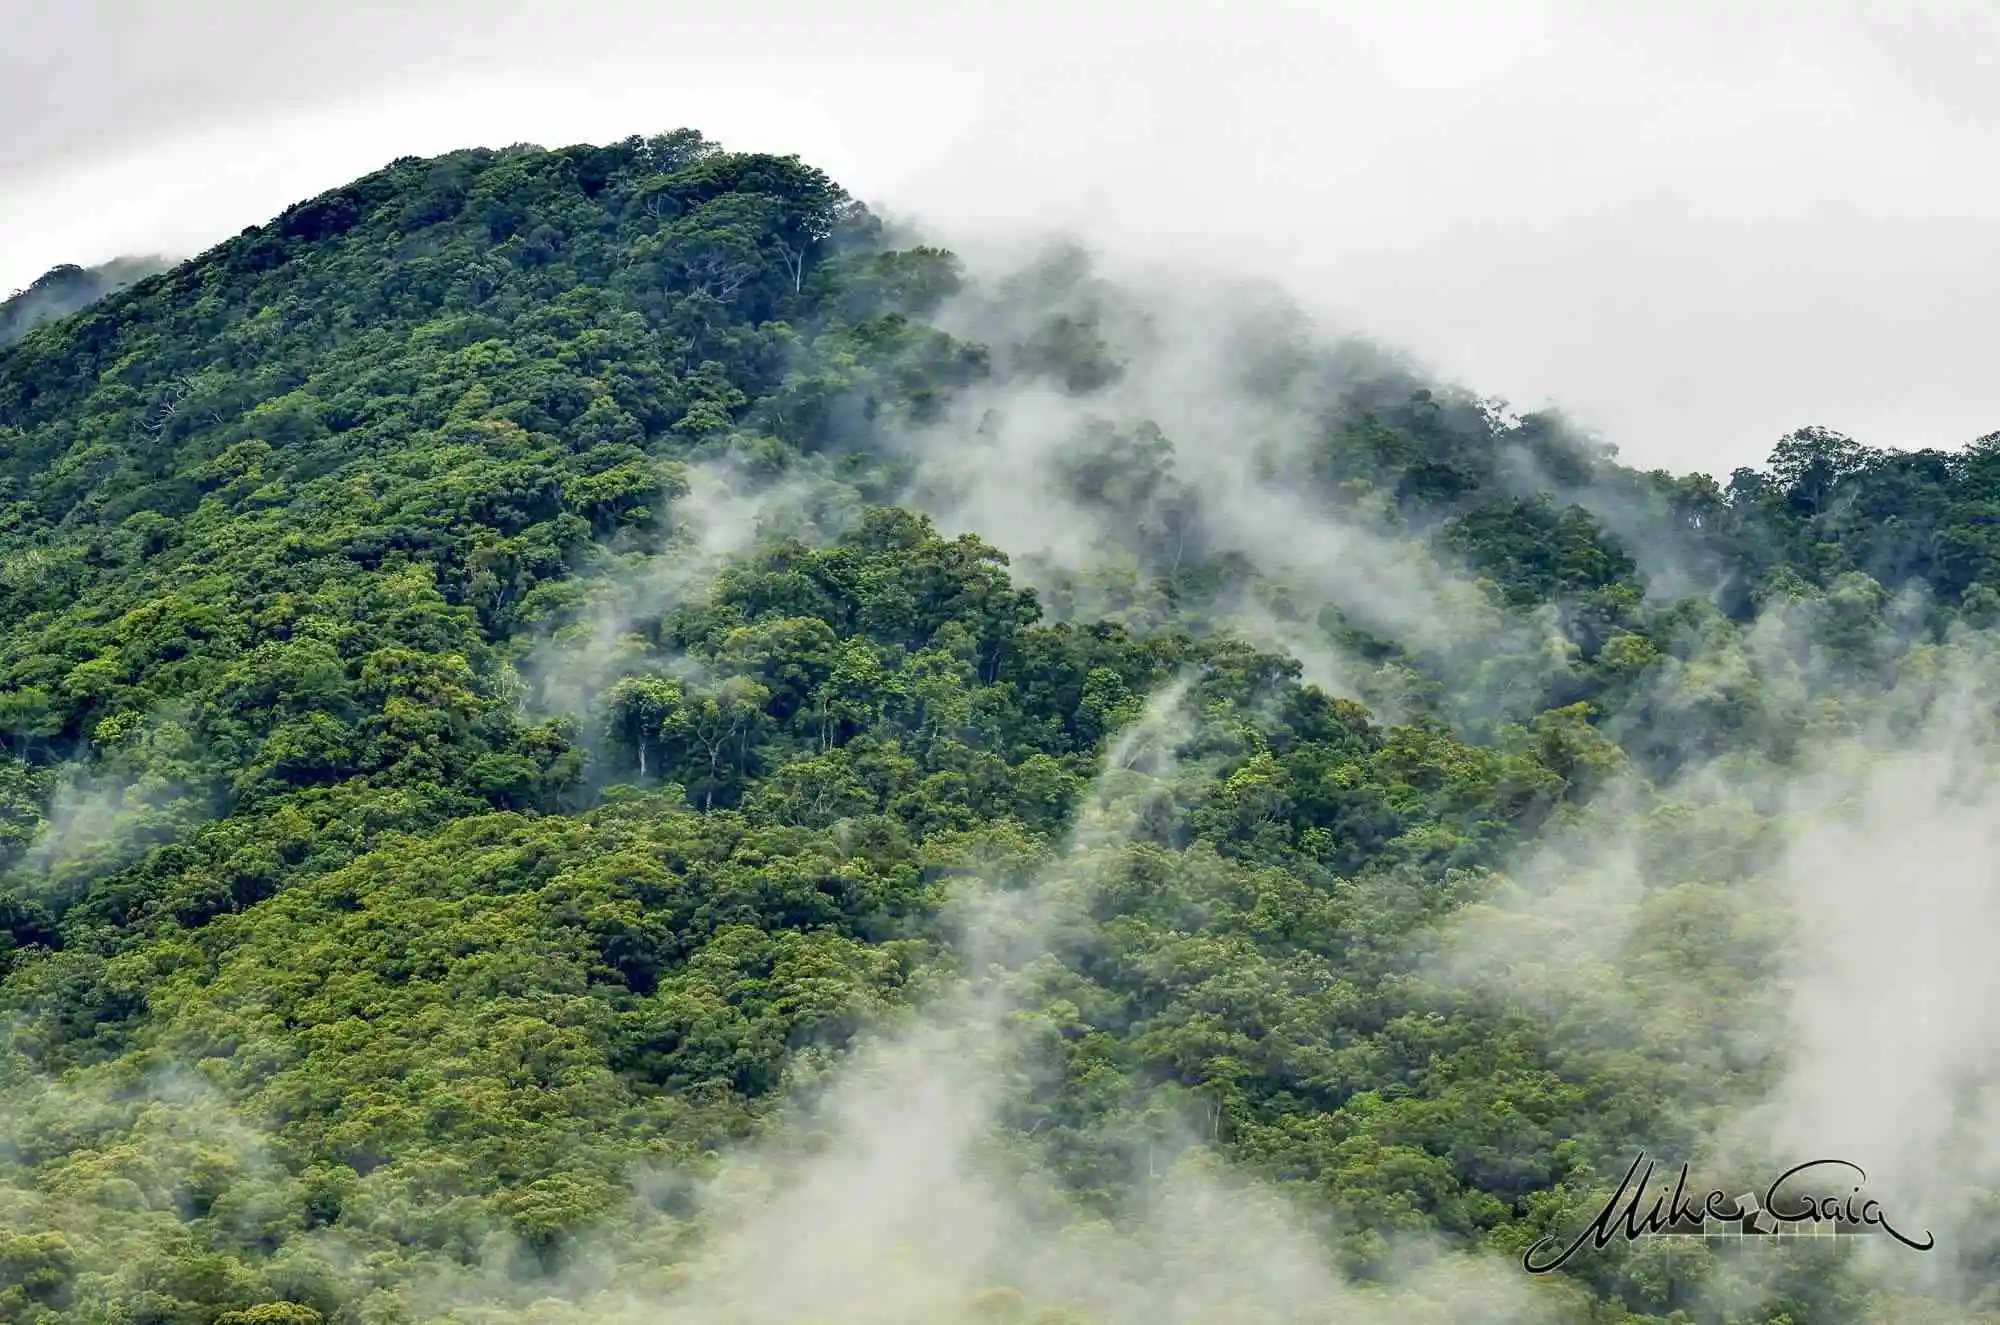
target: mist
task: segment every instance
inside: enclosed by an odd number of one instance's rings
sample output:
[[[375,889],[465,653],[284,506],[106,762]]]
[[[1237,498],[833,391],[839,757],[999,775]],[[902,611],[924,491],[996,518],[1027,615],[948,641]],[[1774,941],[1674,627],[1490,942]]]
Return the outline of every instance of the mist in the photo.
[[[358,1318],[558,1322],[811,1320],[837,1325],[935,1321],[1193,1325],[1210,1320],[1358,1325],[1467,1320],[1526,1325],[1585,1320],[1586,1301],[1570,1284],[1525,1278],[1506,1259],[1409,1235],[1392,1249],[1392,1272],[1361,1281],[1341,1273],[1329,1255],[1327,1217],[1228,1165],[1186,1116],[1166,1129],[1098,1138],[1130,1157],[1129,1194],[1113,1217],[1079,1202],[1011,1119],[1040,1074],[1039,1047],[1055,1028],[1034,1010],[1066,960],[1101,885],[1140,841],[1158,832],[1198,724],[1188,676],[1161,690],[1110,743],[1067,836],[1040,864],[970,873],[948,907],[954,969],[937,973],[929,996],[876,1024],[836,1063],[801,1055],[775,1125],[697,1171],[641,1166],[623,1207],[567,1239],[559,1272],[523,1282],[512,1271],[537,1253],[529,1241],[496,1220],[462,1247],[426,1247],[419,1215],[395,1195],[347,1178],[344,1224],[293,1240],[270,1274],[300,1301],[356,1295]],[[7,1092],[0,1160],[18,1173],[41,1166],[37,1182],[0,1186],[0,1216],[17,1232],[16,1260],[32,1245],[71,1276],[75,1303],[108,1303],[174,1286],[165,1274],[184,1220],[198,1216],[248,1243],[327,1193],[327,1170],[293,1173],[287,1144],[236,1112],[228,1096],[253,1064],[160,1055],[146,1071],[115,1064],[53,1079],[37,1077],[10,1037],[0,1061]],[[676,1249],[667,1269],[634,1273],[637,1249]],[[390,1276],[371,1242],[386,1235],[404,1247]],[[198,1052],[203,1034],[190,1027],[173,1047]]]
[[[24,284],[52,266],[159,248],[191,253],[399,156],[527,140],[552,147],[695,123],[736,150],[799,151],[870,202],[959,233],[1075,232],[1115,254],[1279,281],[1345,330],[1380,337],[1526,408],[1559,402],[1641,466],[1720,472],[1758,461],[1783,431],[1820,422],[1878,446],[1961,445],[2000,420],[1980,334],[2000,305],[1982,227],[1995,186],[1964,164],[2000,155],[1991,66],[2000,29],[1990,6],[1958,2],[1893,13],[1797,4],[1633,6],[1554,0],[1494,10],[1453,0],[1408,5],[1188,7],[1165,27],[1128,10],[763,1],[717,22],[610,0],[468,8],[443,0],[387,17],[340,6],[264,7],[214,0],[165,12],[111,0],[85,7],[27,0],[0,70],[0,115],[15,128],[0,151],[0,289]]]
[[[88,291],[66,275],[0,310],[0,363],[14,329],[138,277],[118,256],[197,251],[387,160],[530,140],[553,147],[695,124],[730,149],[801,153],[900,232],[953,249],[967,280],[935,324],[990,351],[993,373],[939,405],[853,425],[827,455],[793,455],[754,410],[659,466],[654,519],[585,540],[506,635],[494,684],[523,718],[569,723],[562,758],[589,769],[555,814],[466,797],[474,863],[387,868],[404,838],[236,912],[27,946],[0,1043],[0,1266],[72,1295],[64,1307],[260,1300],[304,1313],[220,1325],[308,1325],[308,1299],[343,1322],[1089,1321],[1093,1324],[1597,1320],[1611,1299],[1752,1320],[1790,1303],[1800,1281],[1871,1294],[1876,1318],[1901,1325],[1899,1293],[1969,1313],[1992,1305],[2000,1216],[2000,640],[1962,627],[1940,644],[1912,593],[1837,658],[1825,637],[1841,593],[1724,617],[1725,573],[1613,459],[1677,472],[1760,463],[1781,432],[1826,423],[1876,447],[1955,446],[2000,425],[1985,329],[2000,315],[1986,226],[2000,189],[1969,163],[2000,156],[1991,6],[1934,5],[1923,15],[1534,1],[1133,10],[772,3],[709,22],[610,0],[395,13],[322,5],[28,3],[0,57],[0,290],[63,263],[104,263]],[[1596,666],[1574,601],[1508,602],[1467,551],[1453,551],[1450,499],[1406,498],[1339,468],[1344,433],[1376,411],[1420,411],[1426,446],[1471,440],[1493,460],[1478,502],[1549,493],[1607,529],[1652,601],[1690,608],[1673,641],[1605,685],[1628,706],[1575,719],[1594,760],[1498,868],[1461,869],[1474,834],[1438,820],[1398,864],[1340,877],[1333,849],[1186,848],[1191,808],[1269,750],[1242,714],[1201,704],[1202,675],[1148,694],[1138,716],[1091,750],[1032,758],[1054,787],[1086,786],[1057,841],[937,831],[905,865],[917,903],[866,933],[908,983],[872,1002],[804,962],[797,997],[822,999],[860,1027],[781,1055],[725,1126],[705,1109],[737,1085],[719,1069],[693,1093],[619,1062],[613,1037],[675,1034],[696,1012],[595,1001],[594,926],[649,942],[655,894],[587,877],[694,879],[670,820],[712,810],[744,855],[849,886],[837,796],[782,824],[663,781],[657,709],[760,692],[726,642],[691,656],[671,642],[721,576],[781,538],[822,546],[870,500],[993,544],[1052,621],[1227,635],[1295,660],[1304,682],[1365,707],[1378,728],[1441,715],[1500,759]],[[1243,960],[1287,921],[1189,953],[1205,937],[1199,883],[1294,885],[1372,941],[1392,928],[1368,910],[1437,913],[1411,950],[1366,952],[1338,931],[1296,957],[1315,996],[1351,965],[1374,983],[1287,1014],[1333,1020],[1463,1018],[1600,1133],[1500,1157],[1545,1175],[1495,1196],[1401,1114],[1343,1169],[1370,1070],[1419,1095],[1435,1084],[1412,1032],[1407,1066],[1343,1058],[1325,1040],[1270,1077],[1296,1115],[1332,1123],[1272,1174],[1199,1084],[1109,1068],[1060,1141],[1041,1132],[1072,1035],[1132,1030],[1078,1009],[1117,889],[1189,887],[1143,957]],[[1575,1280],[1523,1273],[1502,1244],[1533,1221],[1582,1225],[1615,1170],[1599,1143],[1639,1140],[1702,1183],[1761,1185],[1828,1154],[1858,1163],[1901,1229],[1937,1232],[1927,1257],[1865,1238],[1848,1261],[1650,1244],[1581,1267]],[[209,813],[206,792],[176,785],[180,714],[92,728],[94,765],[37,767],[49,804],[0,882],[51,912]],[[402,932],[449,941],[347,980],[281,1034],[267,971],[299,983],[362,938],[368,888],[408,889]],[[429,970],[439,1003],[397,1008],[411,1062],[344,1135],[280,1138],[315,1090],[362,1096],[367,1031],[389,995]],[[1435,1231],[1354,1244],[1343,1184],[1390,1190],[1420,1222],[1438,1191],[1465,1197]],[[583,841],[597,854],[542,914],[504,890]],[[1322,788],[1361,785],[1367,724],[1341,707]],[[477,1158],[426,1150],[403,1171],[377,1150],[475,1118]],[[487,984],[519,1043],[432,1011]],[[578,1119],[653,1147],[606,1175]],[[658,837],[604,831],[568,809],[658,811]],[[258,1101],[255,1123],[235,1111],[291,1052],[320,1056]],[[249,949],[269,915],[321,946]],[[1202,987],[1185,1013],[1223,1023],[1239,992]],[[558,1103],[481,1112],[524,1080]],[[490,1162],[532,1134],[539,1173]]]
[[[113,292],[173,265],[172,260],[156,256],[122,256],[88,270],[72,266],[55,268],[0,303],[0,348],[14,342],[43,322],[60,319]]]
[[[1732,653],[1746,683],[1798,718],[1800,739],[1788,752],[1760,742],[1690,763],[1661,785],[1630,777],[1605,790],[1509,863],[1484,899],[1446,921],[1430,972],[1444,990],[1482,990],[1539,1013],[1559,1059],[1581,1074],[1614,1061],[1646,1061],[1662,1118],[1640,1143],[1670,1170],[1689,1162],[1695,1187],[1762,1191],[1792,1165],[1835,1158],[1859,1170],[1821,1176],[1818,1190],[1864,1184],[1899,1230],[1938,1249],[1921,1256],[1880,1238],[1862,1238],[1846,1268],[1889,1299],[1880,1320],[1897,1320],[1894,1292],[1929,1292],[1970,1311],[1991,1295],[1985,1266],[2000,1233],[1987,1193],[2000,1175],[2000,1117],[1992,1087],[2000,1066],[2000,999],[1991,958],[2000,930],[1993,900],[2000,857],[1994,846],[1996,637],[1962,630],[1946,645],[1919,644],[1902,652],[1887,690],[1859,684],[1802,643],[1816,612],[1779,603],[1706,654]],[[1776,1262],[1756,1254],[1718,1262],[1706,1247],[1682,1270],[1715,1304],[1771,1301]],[[1663,724],[1702,702],[1693,667],[1657,678]],[[1593,1214],[1609,1187],[1574,1208]]]
[[[1332,484],[1318,469],[1328,440],[1374,408],[1405,406],[1423,378],[1403,356],[1321,326],[1277,288],[1119,264],[1070,244],[973,250],[965,290],[937,313],[939,327],[992,350],[992,377],[956,394],[940,419],[868,436],[902,457],[913,475],[896,500],[932,514],[946,532],[971,532],[1004,549],[1055,619],[1119,620],[1141,629],[1165,625],[1183,608],[1161,588],[1207,563],[1248,572],[1211,605],[1217,627],[1300,661],[1306,681],[1396,721],[1411,710],[1412,673],[1362,656],[1342,638],[1351,629],[1407,650],[1457,714],[1474,725],[1525,717],[1553,679],[1570,671],[1578,648],[1551,612],[1511,612],[1478,584],[1478,572],[1438,545],[1434,525],[1415,525],[1385,492]],[[1455,412],[1481,446],[1499,405],[1442,387],[1433,408]],[[1671,571],[1678,549],[1645,543]]]

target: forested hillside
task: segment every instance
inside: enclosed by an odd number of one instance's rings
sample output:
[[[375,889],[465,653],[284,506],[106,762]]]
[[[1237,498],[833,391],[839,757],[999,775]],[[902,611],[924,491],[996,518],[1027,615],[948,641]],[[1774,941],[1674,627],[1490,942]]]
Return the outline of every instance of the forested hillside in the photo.
[[[2000,433],[1952,453],[1878,450],[1808,427],[1729,481],[1632,470],[1551,415],[1521,417],[1252,295],[1120,278],[1065,247],[990,273],[890,227],[798,159],[731,154],[687,131],[599,148],[479,150],[398,162],[0,348],[0,1321],[211,1325],[468,1321],[2000,1321],[2000,1165],[1994,1161],[1986,839],[2000,579]],[[1934,1252],[1652,1240],[1526,1275],[1523,1248],[1589,1222],[1639,1149],[1758,1187],[1826,1141],[1898,1182],[1903,1222],[1938,1232]]]

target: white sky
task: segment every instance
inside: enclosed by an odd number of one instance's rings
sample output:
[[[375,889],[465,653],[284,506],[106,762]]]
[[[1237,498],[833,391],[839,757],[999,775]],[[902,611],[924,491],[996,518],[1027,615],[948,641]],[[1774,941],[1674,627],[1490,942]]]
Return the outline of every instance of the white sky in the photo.
[[[1783,430],[1819,422],[1878,445],[1957,445],[2000,426],[1993,328],[2000,325],[2000,3],[1962,0],[1906,5],[1827,0],[1312,3],[943,3],[416,0],[368,4],[249,0],[0,0],[0,292],[24,285],[51,265],[144,250],[191,253],[399,156],[529,140],[551,147],[692,125],[734,149],[798,151],[879,209],[932,221],[946,239],[1068,227],[1132,259],[1185,261],[1277,279],[1325,319],[1405,347],[1465,384],[1526,406],[1559,402],[1642,465],[1719,470],[1761,461]]]

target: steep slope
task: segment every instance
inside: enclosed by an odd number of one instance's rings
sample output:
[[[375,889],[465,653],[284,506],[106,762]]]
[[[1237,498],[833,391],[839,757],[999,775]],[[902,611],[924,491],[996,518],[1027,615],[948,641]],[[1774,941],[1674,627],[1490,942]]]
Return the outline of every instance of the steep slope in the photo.
[[[1727,882],[1774,867],[1786,806],[1741,804],[1673,780],[1729,759],[1736,778],[1775,777],[1882,714],[1915,722],[1994,610],[1990,443],[1958,457],[1883,455],[1810,431],[1731,484],[1629,472],[1549,418],[1512,419],[1375,352],[1319,343],[1249,315],[1207,400],[1285,399],[1242,489],[1218,481],[1233,459],[1157,421],[1170,321],[1065,251],[983,284],[942,249],[903,247],[822,174],[793,159],[727,154],[688,131],[605,146],[401,160],[0,351],[0,993],[8,1022],[0,1196],[0,1320],[555,1319],[682,1311],[690,1319],[771,1319],[797,1238],[750,1242],[752,1271],[729,1270],[728,1203],[690,1186],[776,1145],[775,1173],[812,1173],[811,1136],[785,1109],[839,1096],[849,1052],[974,998],[979,1128],[1065,1256],[1142,1286],[1170,1253],[1092,1251],[1094,1220],[1141,1224],[1155,1177],[1213,1154],[1305,1203],[1300,1256],[1377,1283],[1393,1319],[1451,1299],[1437,1277],[1400,1281],[1419,1251],[1468,1274],[1592,1213],[1637,1147],[1694,1152],[1717,1117],[1783,1083],[1781,1054],[1723,1053],[1771,1017],[1784,974],[1779,912],[1737,910]],[[1670,977],[1689,993],[1665,1020],[1466,968],[1464,918],[1507,915],[1500,871],[1533,847],[1616,831],[1665,899],[1606,986],[1624,995]],[[1727,1251],[1698,1245],[1664,1276],[1643,1249],[1580,1262],[1560,1284],[1473,1283],[1491,1318],[1733,1320]],[[949,1275],[855,1252],[881,1297],[844,1320],[1079,1307],[1112,1319],[1177,1319],[1153,1299],[1098,1300],[1008,1239]],[[1857,1320],[1883,1290],[1808,1253],[1773,1260],[1756,1319]],[[978,498],[1027,482],[1072,536],[981,509]],[[1044,544],[1021,563],[932,517]],[[1258,531],[1341,531],[1287,561]],[[1338,665],[1352,688],[1308,684],[1290,651]],[[722,1299],[684,1268],[718,1237]],[[1532,912],[1512,932],[1531,949],[1563,936]]]

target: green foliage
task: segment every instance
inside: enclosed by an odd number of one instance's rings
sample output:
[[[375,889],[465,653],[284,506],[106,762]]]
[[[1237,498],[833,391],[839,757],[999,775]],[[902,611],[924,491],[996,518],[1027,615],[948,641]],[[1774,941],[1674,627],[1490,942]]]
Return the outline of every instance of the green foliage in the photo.
[[[1136,1188],[1130,1150],[1216,1149],[1341,1219],[1340,1263],[1380,1274],[1390,1239],[1421,1232],[1461,1247],[1524,1245],[1641,1145],[1690,1125],[1667,1107],[1698,1088],[1675,1063],[1730,1028],[1689,1014],[1636,1051],[1618,1026],[1577,1027],[1421,978],[1440,929],[1485,905],[1520,849],[1624,790],[1728,750],[1784,761],[1814,723],[1840,728],[1950,637],[2000,616],[1993,438],[1960,455],[1884,455],[1809,429],[1730,483],[1623,471],[1546,416],[1502,424],[1472,401],[1368,363],[1316,428],[1300,490],[1332,519],[1364,509],[1473,576],[1491,620],[1563,643],[1560,666],[1466,673],[1523,712],[1480,715],[1442,690],[1439,653],[1282,598],[1227,542],[1157,426],[1093,428],[1061,457],[1060,481],[1124,541],[1126,620],[1047,612],[1000,549],[895,504],[902,472],[879,433],[932,420],[965,388],[1009,374],[1087,397],[1122,372],[1088,299],[992,348],[930,323],[965,275],[941,249],[891,250],[867,211],[797,158],[731,154],[687,131],[596,148],[479,150],[395,163],[0,349],[0,1117],[0,1321],[304,1325],[419,1319],[425,1287],[478,1263],[510,1315],[593,1270],[592,1239],[626,1227],[618,1270],[651,1285],[682,1255],[681,1205],[630,1220],[634,1173],[707,1173],[872,1028],[896,1024],[958,978],[969,947],[953,909],[983,885],[1087,875],[1044,956],[1019,975],[1026,1059],[999,1108],[1019,1152],[1090,1215],[1118,1219]],[[1408,709],[1384,716],[1301,681],[1301,663],[1232,636],[1226,608],[1257,594],[1401,685]],[[1095,777],[1174,684],[1189,720],[1153,798],[1116,844],[1075,845]],[[711,549],[692,528],[713,476],[807,487],[835,516]],[[1659,1267],[1638,1263],[1587,1280],[1600,1320],[1688,1319]],[[1684,866],[1753,854],[1726,809],[1659,803]],[[1666,917],[1751,965],[1762,935],[1732,933],[1706,877],[1674,875]],[[965,1305],[968,1320],[1058,1320],[1064,1310],[997,1284]],[[1660,592],[1646,574],[1663,556],[1716,570],[1717,601]],[[1831,705],[1766,662],[1801,656],[1848,688]],[[1037,279],[1088,289],[1087,265],[1071,254]],[[1800,1313],[1846,1308],[1802,1276]],[[1740,972],[1718,958],[1702,978],[1745,998]]]

